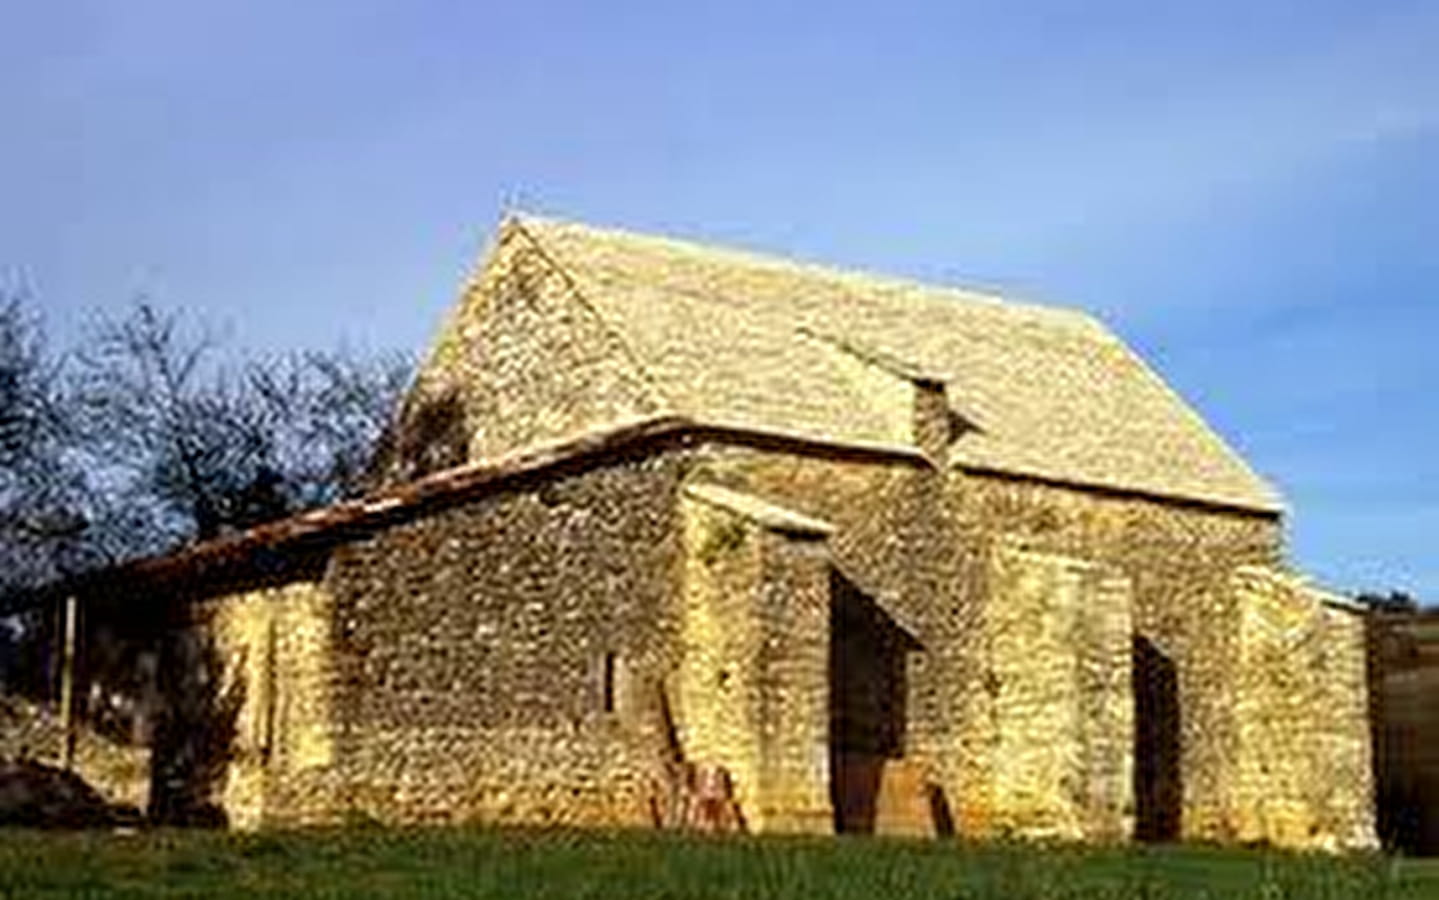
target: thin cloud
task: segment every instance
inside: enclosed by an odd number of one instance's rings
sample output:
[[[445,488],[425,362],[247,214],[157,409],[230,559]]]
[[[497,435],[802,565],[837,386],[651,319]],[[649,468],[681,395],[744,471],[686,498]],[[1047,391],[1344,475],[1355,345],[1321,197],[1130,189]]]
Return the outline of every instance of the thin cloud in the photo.
[[[994,248],[1022,245],[1028,259],[1082,254],[1137,229],[1181,222],[1216,203],[1249,199],[1271,182],[1303,176],[1305,171],[1361,146],[1425,135],[1439,126],[1439,100],[1431,87],[1439,82],[1439,56],[1431,52],[1439,36],[1439,14],[1422,14],[1387,20],[1346,36],[1344,42],[1280,64],[1242,63],[1230,70],[1176,73],[1167,96],[1131,103],[1122,97],[1101,97],[1081,111],[993,143],[990,159],[967,160],[969,170],[958,187],[971,208],[1002,210],[1002,216],[988,221],[987,235]]]

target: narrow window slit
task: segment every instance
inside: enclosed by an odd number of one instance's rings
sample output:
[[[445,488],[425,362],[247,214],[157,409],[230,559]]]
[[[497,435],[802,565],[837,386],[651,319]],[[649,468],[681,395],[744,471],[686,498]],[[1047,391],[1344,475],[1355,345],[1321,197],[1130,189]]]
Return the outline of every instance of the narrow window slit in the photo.
[[[616,654],[612,652],[607,652],[603,655],[601,678],[601,707],[603,712],[610,713],[615,711]]]

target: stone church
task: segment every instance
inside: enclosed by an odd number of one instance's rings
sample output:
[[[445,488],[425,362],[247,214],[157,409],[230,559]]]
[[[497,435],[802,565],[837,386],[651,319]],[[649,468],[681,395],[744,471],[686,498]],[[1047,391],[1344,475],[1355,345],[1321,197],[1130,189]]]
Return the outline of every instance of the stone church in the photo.
[[[1192,839],[1334,849],[1374,845],[1363,621],[1354,608],[1286,567],[1283,501],[1116,335],[1085,313],[583,225],[513,215],[504,221],[423,364],[380,453],[378,489],[365,500],[337,505],[125,568],[86,598],[99,622],[108,596],[146,596],[213,653],[224,752],[205,770],[211,799],[234,827],[351,820],[653,826],[696,824],[764,832],[861,832],[1033,837],[1088,841]]]

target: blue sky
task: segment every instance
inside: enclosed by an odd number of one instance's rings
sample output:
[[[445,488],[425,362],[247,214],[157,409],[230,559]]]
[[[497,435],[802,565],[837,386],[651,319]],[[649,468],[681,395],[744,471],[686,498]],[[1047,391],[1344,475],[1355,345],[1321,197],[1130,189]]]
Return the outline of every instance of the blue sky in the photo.
[[[58,0],[0,7],[0,199],[0,284],[30,290],[62,343],[93,309],[119,308],[139,296],[201,312],[243,346],[263,351],[306,346],[423,347],[506,205],[1008,293],[1092,310],[1140,349],[1290,499],[1295,560],[1340,590],[1403,588],[1439,602],[1439,293],[1439,3],[936,3],[931,5],[467,2]]]

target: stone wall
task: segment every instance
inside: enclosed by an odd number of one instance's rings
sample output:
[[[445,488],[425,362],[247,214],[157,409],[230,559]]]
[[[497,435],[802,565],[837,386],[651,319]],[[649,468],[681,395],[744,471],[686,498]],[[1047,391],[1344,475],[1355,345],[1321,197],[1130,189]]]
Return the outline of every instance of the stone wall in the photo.
[[[960,528],[979,546],[1008,545],[1108,566],[1127,578],[1132,586],[1134,631],[1160,671],[1171,673],[1177,731],[1172,737],[1179,759],[1158,774],[1178,784],[1160,784],[1146,797],[1136,797],[1137,826],[1148,838],[1234,840],[1235,825],[1229,805],[1227,778],[1236,735],[1229,693],[1236,651],[1235,609],[1229,585],[1230,574],[1240,565],[1276,565],[1282,554],[1282,537],[1277,517],[975,473],[951,480],[952,504],[964,521]],[[1155,693],[1136,683],[1135,690],[1150,698]]]
[[[609,426],[660,412],[647,380],[623,344],[574,290],[569,280],[520,229],[509,229],[444,326],[403,407],[398,429],[382,455],[380,467],[386,480],[399,483],[429,471],[471,460],[497,458],[521,449],[575,436],[594,426]]]
[[[734,780],[737,800],[751,822],[758,826],[760,750],[756,715],[761,684],[756,662],[763,636],[752,606],[762,582],[762,549],[757,526],[733,513],[690,499],[684,503],[684,536],[685,558],[680,669],[676,681],[674,709],[677,742],[685,760],[724,767]]]
[[[876,752],[873,827],[940,832],[951,813],[960,832],[1114,839],[1138,829],[1145,837],[1362,844],[1364,788],[1336,780],[1327,799],[1305,795],[1313,810],[1301,841],[1268,801],[1276,793],[1236,779],[1255,754],[1261,710],[1289,672],[1238,623],[1257,597],[1279,591],[1233,574],[1278,563],[1282,542],[1275,517],[935,467],[944,460],[781,446],[783,441],[702,440],[548,470],[336,547],[321,581],[220,600],[216,626],[253,696],[241,714],[241,737],[224,795],[237,823],[305,821],[359,814],[386,820],[641,824],[654,822],[677,761],[724,767],[751,829],[824,831],[833,825],[830,786],[839,783],[835,729],[834,591],[854,591],[904,641],[895,661],[903,718],[896,743]],[[1326,618],[1320,656],[1338,718],[1311,717],[1306,747],[1324,746],[1335,778],[1356,766],[1351,620]],[[721,485],[827,524],[823,541],[690,499],[686,485]],[[1154,723],[1134,719],[1158,698],[1171,704],[1173,735],[1155,737]],[[1172,767],[1155,770],[1133,750],[1172,739]],[[1301,705],[1308,716],[1322,703],[1318,692]],[[933,800],[930,822],[914,810]]]
[[[684,761],[703,766],[722,765],[734,781],[735,795],[747,827],[757,831],[830,831],[828,740],[829,557],[819,536],[783,534],[739,515],[697,500],[684,502],[685,567],[681,664],[675,708],[679,746]]]
[[[693,450],[689,478],[728,485],[833,524],[828,546],[834,568],[915,643],[906,661],[903,742],[895,757],[875,761],[874,778],[907,794],[903,798],[880,791],[876,801],[883,809],[925,807],[924,821],[895,821],[895,831],[933,833],[948,826],[943,813],[931,817],[930,803],[940,810],[966,794],[969,756],[958,743],[976,668],[972,651],[975,578],[974,552],[957,531],[945,501],[943,474],[924,460],[791,452],[767,447],[709,444]],[[886,829],[887,816],[877,816],[873,827]]]
[[[222,665],[223,695],[237,698],[229,763],[214,795],[235,828],[254,828],[266,824],[296,824],[332,820],[337,812],[333,771],[335,735],[334,705],[336,664],[332,637],[333,601],[326,590],[312,581],[299,581],[276,588],[265,588],[216,598],[205,603],[202,613]]]
[[[944,477],[923,464],[822,458],[733,447],[708,447],[696,455],[694,472],[834,522],[831,550],[838,567],[913,635],[922,648],[911,671],[904,759],[953,809],[960,831],[976,834],[1007,830],[1113,836],[1143,811],[1150,837],[1232,840],[1236,829],[1225,782],[1237,734],[1229,700],[1237,633],[1226,625],[1236,614],[1228,579],[1237,566],[1275,564],[1283,554],[1279,521],[1271,516],[952,470]],[[1098,591],[1114,614],[1108,632],[1086,636],[1110,677],[1121,681],[1134,647],[1117,637],[1128,626],[1171,677],[1172,732],[1146,736],[1171,743],[1175,759],[1156,769],[1146,797],[1127,800],[1120,785],[1134,750],[1121,751],[1123,729],[1121,687],[1105,701],[1115,715],[1108,736],[1096,745],[1116,748],[1115,768],[1099,779],[1111,793],[1090,818],[1077,817],[1072,796],[1054,788],[1043,801],[997,786],[994,750],[1000,739],[992,693],[1016,659],[1035,659],[1023,649],[1034,627],[1062,630],[1057,622],[1035,623],[1020,612],[1067,609],[1059,577],[1019,606],[988,564],[1002,548],[1069,561],[1053,565],[1102,570],[1108,587]],[[1010,754],[1010,783],[1053,784],[1037,759],[1029,772]],[[1090,739],[1077,722],[1064,746],[1076,753]],[[1132,604],[1125,626],[1120,623],[1122,596]]]
[[[1297,578],[1261,568],[1249,567],[1234,572],[1233,588],[1237,604],[1238,654],[1232,690],[1238,744],[1229,779],[1237,839],[1287,847],[1328,849],[1370,847],[1375,844],[1367,702],[1364,620],[1360,613],[1339,606]]]
[[[760,693],[756,717],[759,727],[761,759],[758,817],[767,831],[827,832],[833,830],[829,775],[829,678],[831,562],[822,540],[767,531],[762,536],[762,587],[754,602],[763,637],[756,664],[766,689]]]
[[[964,798],[961,819],[969,833],[1112,840],[1129,837],[1134,824],[1133,781],[1134,700],[1130,682],[1132,629],[1130,583],[1118,570],[1085,561],[1030,552],[1001,544],[993,551],[986,628],[989,716],[971,723],[989,734],[987,789]]]
[[[671,461],[661,458],[613,462],[583,471],[561,471],[405,523],[336,550],[323,585],[336,599],[336,636],[343,688],[336,696],[339,735],[336,752],[350,810],[388,821],[469,821],[638,824],[650,821],[649,803],[670,753],[662,685],[675,664],[676,625],[671,602],[679,575],[678,531],[673,525],[676,475]]]
[[[834,522],[830,547],[837,567],[918,640],[908,688],[903,764],[952,808],[960,831],[972,834],[1023,833],[1106,839],[1133,832],[1155,839],[1237,840],[1248,814],[1234,805],[1232,775],[1241,722],[1234,713],[1240,608],[1230,577],[1240,566],[1277,564],[1283,552],[1279,521],[1273,516],[956,471],[943,480],[921,463],[817,457],[712,444],[694,452],[691,472]],[[1362,809],[1367,791],[1362,782],[1335,786],[1332,803]],[[1335,719],[1325,739],[1353,749],[1355,722]],[[1059,729],[1064,734],[1020,737],[1029,726]],[[1144,684],[1139,696],[1125,686],[1137,667]],[[1007,678],[1023,688],[1005,698],[999,691]],[[1147,720],[1134,722],[1136,703]],[[1145,756],[1136,770],[1136,744]],[[1357,831],[1340,841],[1363,841]]]
[[[148,801],[150,775],[149,770],[150,752],[148,747],[113,740],[83,722],[77,723],[73,762],[73,771],[105,798],[108,803],[144,810]],[[0,762],[29,759],[54,767],[64,766],[65,729],[57,710],[18,696],[0,696]]]

